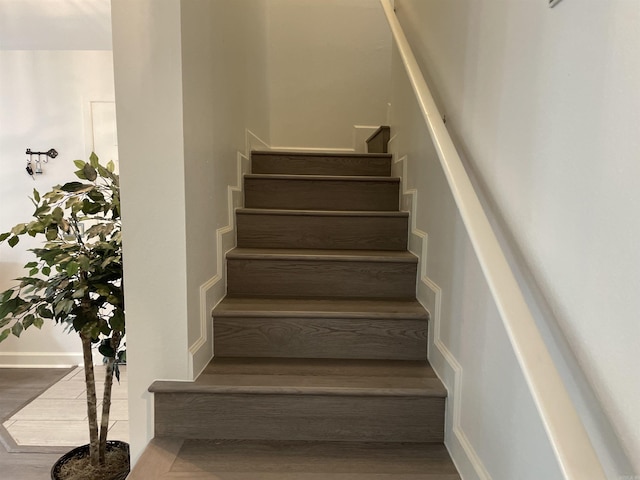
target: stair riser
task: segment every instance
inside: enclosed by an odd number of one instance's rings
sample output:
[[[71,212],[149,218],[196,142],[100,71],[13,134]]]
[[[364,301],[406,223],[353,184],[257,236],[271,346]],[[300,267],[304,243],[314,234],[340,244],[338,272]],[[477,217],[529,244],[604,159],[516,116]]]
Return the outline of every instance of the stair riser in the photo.
[[[334,180],[289,179],[275,178],[259,178],[245,177],[244,189],[245,193],[245,207],[252,208],[291,209],[308,210],[333,210],[344,211],[348,210],[371,211],[397,211],[399,207],[399,185],[398,181]]]
[[[381,298],[415,298],[417,265],[413,263],[330,261],[324,260],[309,261],[258,259],[233,259],[227,258],[227,294],[236,296],[240,295],[253,296],[271,295],[280,296],[311,296]]]
[[[353,396],[319,395],[237,394],[187,394],[155,393],[156,420],[155,431],[157,436],[173,436],[183,438],[324,441],[442,442],[444,435],[444,398],[432,397]]]
[[[237,232],[238,246],[248,248],[292,248],[315,249],[352,249],[375,250],[405,250],[407,245],[408,225],[408,217],[394,217],[303,215],[244,214],[237,212]]]
[[[370,157],[344,156],[346,157],[307,155],[263,154],[253,153],[252,158],[252,173],[265,174],[319,175],[373,176],[389,176],[391,172],[391,156]]]
[[[215,317],[214,322],[214,349],[216,356],[227,357],[268,357],[313,358],[378,359],[399,360],[426,360],[427,321],[421,320],[330,318],[261,318]]]

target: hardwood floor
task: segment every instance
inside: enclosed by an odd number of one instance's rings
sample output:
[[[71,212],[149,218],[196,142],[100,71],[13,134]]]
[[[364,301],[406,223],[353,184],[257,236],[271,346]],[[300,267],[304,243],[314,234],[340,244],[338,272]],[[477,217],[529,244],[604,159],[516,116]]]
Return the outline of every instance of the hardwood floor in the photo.
[[[69,369],[0,369],[0,421],[8,418],[28,402],[36,397],[53,384],[69,373]],[[5,438],[6,432],[2,431],[0,437],[0,466],[1,478],[8,480],[50,480],[50,469],[53,463],[60,457],[60,453],[9,453],[6,447],[7,443]]]

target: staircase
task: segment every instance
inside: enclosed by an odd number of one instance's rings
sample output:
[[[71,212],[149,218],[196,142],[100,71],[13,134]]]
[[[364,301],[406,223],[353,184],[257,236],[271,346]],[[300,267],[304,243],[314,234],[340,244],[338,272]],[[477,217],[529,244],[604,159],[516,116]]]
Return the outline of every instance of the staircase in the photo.
[[[195,383],[157,381],[149,388],[155,395],[155,437],[129,479],[294,480],[449,480],[460,479],[443,444],[446,391],[426,360],[428,314],[416,300],[417,258],[407,251],[408,213],[399,211],[399,179],[391,177],[391,156],[386,154],[331,155],[304,153],[253,152],[251,174],[244,177],[245,207],[237,210],[237,247],[227,254],[227,296],[214,311],[214,359]]]

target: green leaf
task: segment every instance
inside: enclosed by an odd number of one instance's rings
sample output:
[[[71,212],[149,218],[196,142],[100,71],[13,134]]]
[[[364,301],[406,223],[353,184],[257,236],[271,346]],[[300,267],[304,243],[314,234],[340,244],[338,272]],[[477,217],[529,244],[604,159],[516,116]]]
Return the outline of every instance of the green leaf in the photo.
[[[79,169],[83,169],[86,162],[82,160],[74,160],[73,162],[75,166]]]
[[[72,295],[72,298],[77,299],[83,298],[85,294],[87,290],[87,288],[85,287],[80,287],[75,290]]]
[[[9,289],[2,293],[2,297],[0,297],[0,304],[5,302],[10,299],[13,295],[14,294],[14,290],[13,289]]]
[[[71,193],[75,193],[79,192],[86,191],[93,189],[95,187],[92,185],[84,184],[80,182],[68,182],[59,188],[63,191]]]
[[[77,316],[73,321],[73,325],[72,323],[74,330],[75,330],[79,332],[80,331],[89,323],[89,319],[83,317]]]
[[[83,212],[88,215],[93,215],[101,211],[102,208],[100,204],[91,202],[87,199],[86,198],[83,202],[82,209]]]
[[[12,318],[6,318],[1,320],[0,321],[0,328],[2,328],[9,324],[12,320]]]
[[[106,167],[109,172],[113,173],[115,170],[115,165],[113,161],[111,160],[107,163]]]
[[[25,329],[29,327],[33,324],[35,320],[35,316],[33,314],[29,314],[23,319],[22,323]]]
[[[45,236],[48,241],[52,241],[56,239],[58,235],[58,231],[57,226],[51,226],[47,228]]]
[[[19,243],[19,237],[18,237],[14,235],[14,236],[9,239],[8,242],[8,243],[12,248]]]
[[[123,311],[118,309],[113,315],[110,321],[112,329],[118,331],[124,331],[125,325],[125,318],[124,313]]]
[[[116,354],[116,353],[109,343],[108,345],[109,340],[105,339],[98,349],[101,354],[105,357],[110,358],[114,358]]]
[[[36,266],[29,271],[29,276],[33,276],[37,274],[39,271],[39,270]]]
[[[11,331],[12,332],[14,336],[19,337],[24,329],[24,328],[21,322],[18,321],[12,326]]]
[[[25,267],[23,268],[32,268],[37,267],[38,263],[36,262],[29,262],[23,266]]]
[[[10,235],[11,237],[11,232],[8,232],[0,234],[0,242],[2,242],[6,240]]]
[[[86,176],[84,175],[84,171],[81,169],[74,172],[77,177],[83,180],[87,180]]]
[[[40,201],[40,196],[39,192],[35,189],[33,189],[33,194],[35,201],[39,203]]]
[[[9,313],[13,313],[20,305],[20,299],[17,297],[12,299],[5,301],[0,304],[0,319],[5,318]]]
[[[97,177],[97,172],[95,168],[91,165],[86,163],[83,169],[83,172],[87,179],[87,180],[91,181],[95,181]]]
[[[0,333],[0,342],[4,341],[9,335],[10,333],[10,329],[6,329]]]
[[[44,267],[43,267],[41,271],[43,275],[48,276],[50,275],[51,271],[50,267],[46,266]]]
[[[74,261],[72,261],[67,264],[66,268],[66,272],[68,276],[73,276],[77,274],[79,270],[80,267],[78,263]]]
[[[57,207],[53,210],[52,215],[52,216],[56,222],[60,222],[62,219],[64,214],[63,210],[59,207]]]
[[[40,317],[48,319],[52,319],[54,316],[52,312],[48,309],[46,305],[40,305],[37,309],[37,313]]]
[[[20,235],[26,233],[27,229],[27,225],[23,223],[15,225],[11,230],[11,234],[12,233],[15,235]]]
[[[92,152],[89,158],[91,166],[95,167],[96,169],[99,163],[99,159],[95,152]]]
[[[43,319],[41,318],[36,317],[33,322],[33,324],[36,328],[41,329],[44,323]]]

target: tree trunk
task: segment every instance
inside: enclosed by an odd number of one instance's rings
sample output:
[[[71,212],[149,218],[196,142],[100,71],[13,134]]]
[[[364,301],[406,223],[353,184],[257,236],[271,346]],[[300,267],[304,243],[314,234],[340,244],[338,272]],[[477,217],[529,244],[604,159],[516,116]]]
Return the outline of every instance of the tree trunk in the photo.
[[[113,380],[113,376],[115,357],[109,357],[107,359],[102,408],[101,424],[100,428],[99,445],[99,461],[102,466],[105,462],[107,437],[109,425],[109,419],[111,403],[111,396]],[[111,339],[111,345],[116,355],[121,340],[121,336],[118,332],[114,332]]]
[[[95,378],[91,345],[91,339],[83,333],[79,333],[82,341],[86,389],[89,432],[90,461],[92,466],[97,466],[99,462],[99,445],[97,415],[97,404],[95,382]]]

